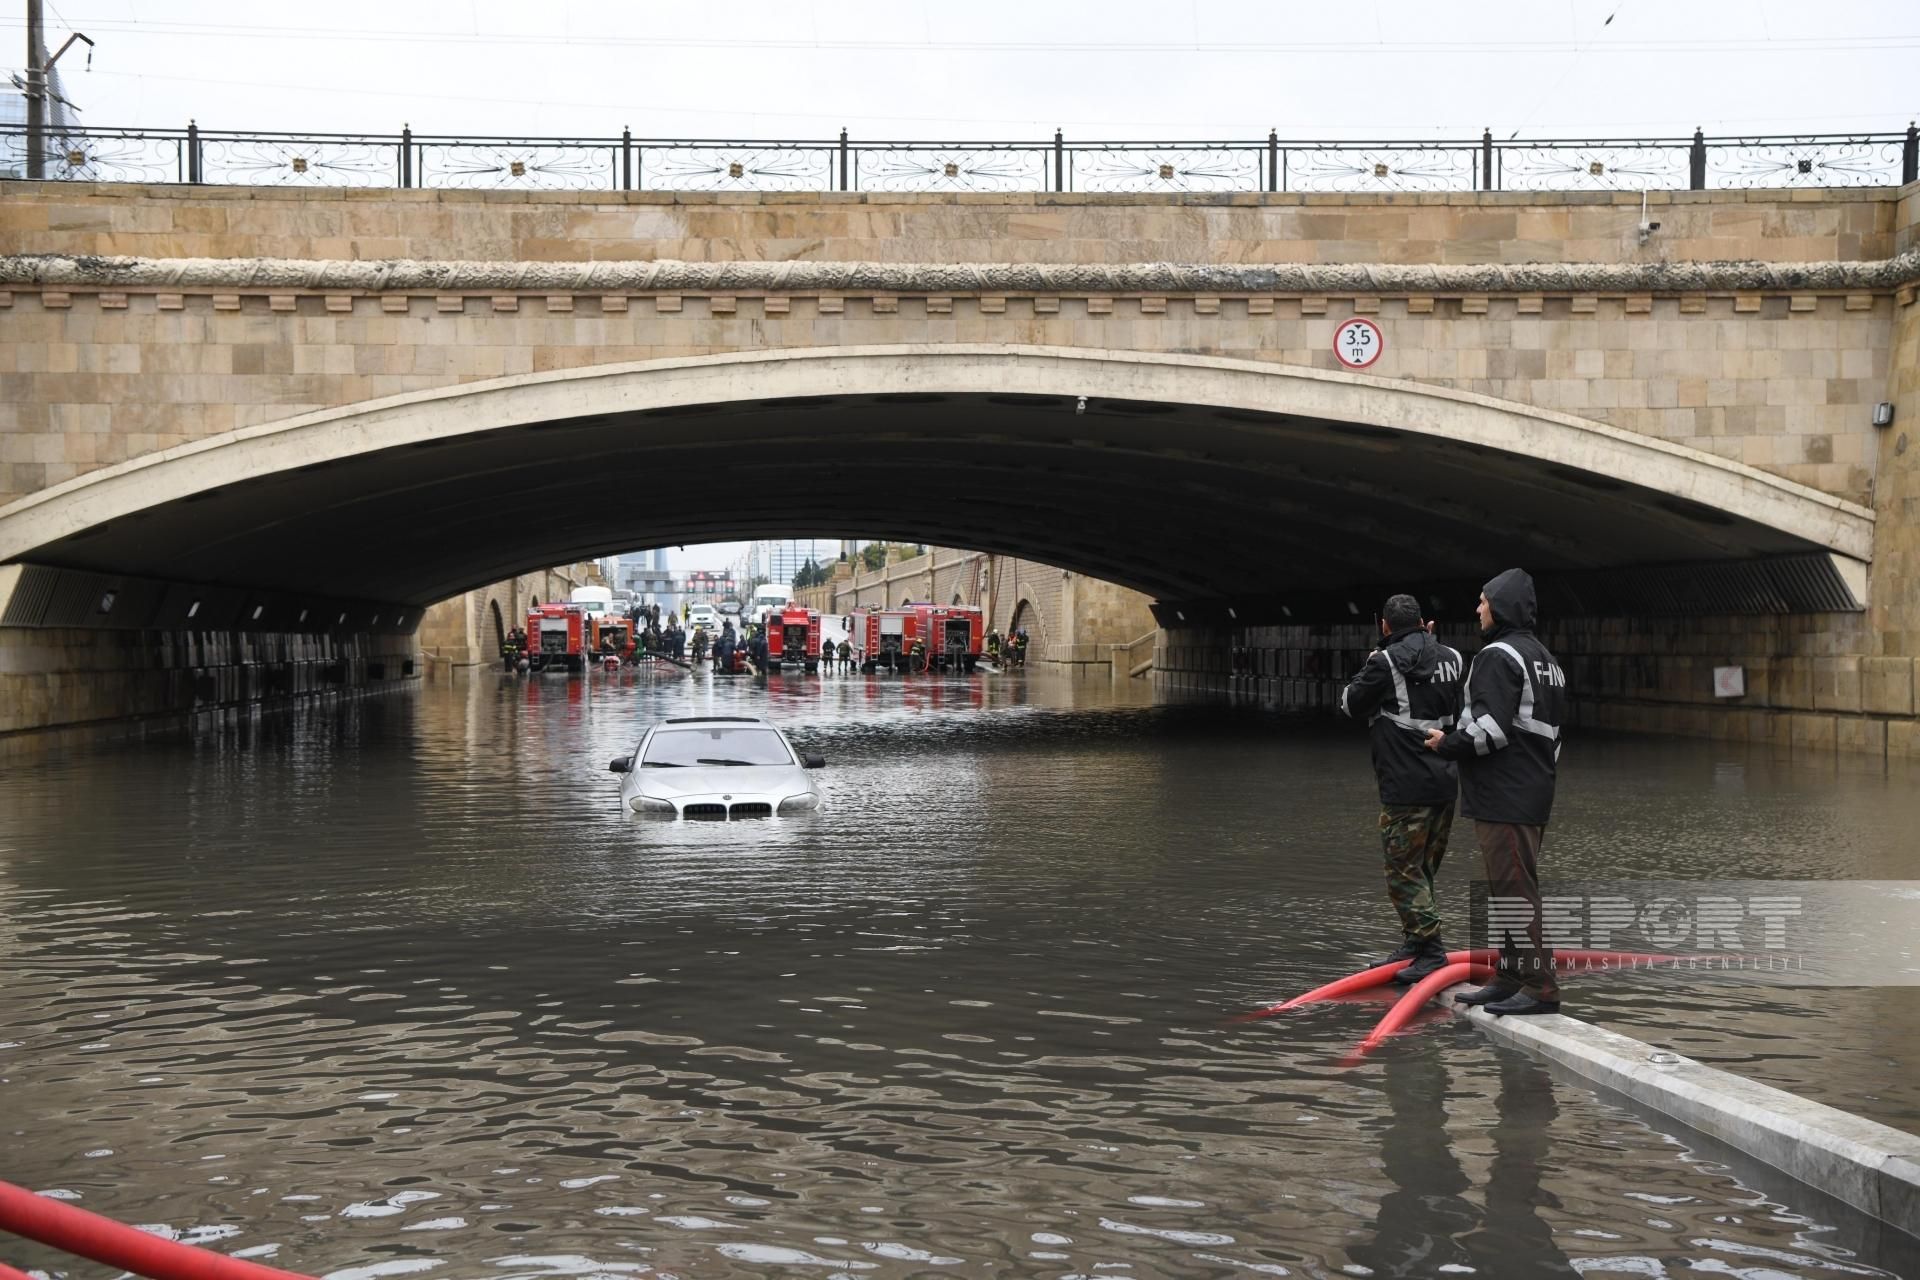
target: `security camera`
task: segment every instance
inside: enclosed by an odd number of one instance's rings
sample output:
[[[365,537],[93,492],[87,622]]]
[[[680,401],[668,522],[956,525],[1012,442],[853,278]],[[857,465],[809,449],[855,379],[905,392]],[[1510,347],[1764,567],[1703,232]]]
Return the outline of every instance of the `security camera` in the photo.
[[[1083,395],[1078,397],[1075,410],[1076,414],[1085,414],[1087,406],[1087,397]]]

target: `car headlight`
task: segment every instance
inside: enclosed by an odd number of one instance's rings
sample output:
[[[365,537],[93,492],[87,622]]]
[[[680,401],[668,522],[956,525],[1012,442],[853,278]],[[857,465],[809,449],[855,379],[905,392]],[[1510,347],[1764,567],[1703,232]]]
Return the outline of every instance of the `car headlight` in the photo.
[[[818,795],[810,792],[788,797],[780,802],[777,812],[781,815],[816,810],[820,801]]]
[[[633,812],[666,816],[674,815],[677,811],[673,803],[666,800],[643,796],[636,796],[630,801]]]

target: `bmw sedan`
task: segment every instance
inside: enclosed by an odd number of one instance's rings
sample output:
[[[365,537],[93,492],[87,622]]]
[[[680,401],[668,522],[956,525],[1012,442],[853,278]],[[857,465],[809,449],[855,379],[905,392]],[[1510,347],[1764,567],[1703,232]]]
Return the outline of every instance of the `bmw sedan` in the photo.
[[[623,775],[621,801],[630,811],[647,817],[719,820],[795,815],[817,810],[821,798],[808,772],[825,766],[822,756],[798,756],[778,727],[758,717],[701,717],[664,720],[647,731],[631,754],[610,760],[608,770]]]

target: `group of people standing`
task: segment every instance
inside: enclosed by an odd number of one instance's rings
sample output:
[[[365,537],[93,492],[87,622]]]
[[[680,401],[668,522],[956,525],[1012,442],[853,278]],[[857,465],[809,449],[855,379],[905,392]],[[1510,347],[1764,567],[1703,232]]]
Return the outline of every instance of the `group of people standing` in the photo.
[[[1553,956],[1544,939],[1539,872],[1541,843],[1551,814],[1567,701],[1565,675],[1534,631],[1538,606],[1533,580],[1522,569],[1509,569],[1485,583],[1476,610],[1482,645],[1462,679],[1463,657],[1437,641],[1415,598],[1401,593],[1386,600],[1380,616],[1381,641],[1340,695],[1342,713],[1368,722],[1382,811],[1379,819],[1389,896],[1400,918],[1404,942],[1387,961],[1410,961],[1395,978],[1407,985],[1447,964],[1434,882],[1446,852],[1457,809],[1472,819],[1489,898],[1487,943],[1501,952],[1492,981],[1458,999],[1502,1016],[1553,1013],[1561,1007]]]
[[[988,660],[1000,665],[1011,666],[1024,665],[1028,644],[1028,634],[1023,628],[1011,632],[1003,639],[996,630],[989,630],[984,638],[985,654]]]
[[[680,620],[671,610],[666,612],[664,625],[660,607],[657,603],[650,605],[636,605],[626,614],[637,651],[658,653],[679,661],[684,659],[688,638]]]

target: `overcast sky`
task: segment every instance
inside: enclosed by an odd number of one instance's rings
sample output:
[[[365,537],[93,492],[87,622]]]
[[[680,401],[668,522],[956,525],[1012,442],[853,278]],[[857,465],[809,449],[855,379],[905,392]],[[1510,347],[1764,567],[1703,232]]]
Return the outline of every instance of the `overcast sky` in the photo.
[[[50,48],[78,29],[96,40],[90,71],[81,47],[59,66],[84,124],[286,130],[566,135],[768,138],[828,137],[844,126],[859,138],[1002,140],[1049,136],[1056,125],[1077,139],[1232,138],[1405,138],[1560,136],[1821,132],[1901,129],[1920,112],[1920,2],[1904,0],[1341,0],[1313,4],[1214,0],[727,0],[674,4],[628,0],[331,0],[325,6],[256,0],[47,0]],[[24,0],[0,0],[0,29],[14,67],[24,61]],[[673,553],[675,567],[727,564],[731,551]]]
[[[77,28],[97,40],[90,73],[81,50],[61,66],[88,123],[274,129],[570,134],[681,136],[826,136],[844,125],[860,137],[1023,138],[1063,128],[1076,137],[1262,136],[1419,138],[1495,134],[1657,133],[1897,129],[1920,110],[1920,5],[1908,0],[1340,0],[1314,4],[1212,0],[948,0],[743,0],[674,4],[613,0],[333,0],[324,6],[255,0],[48,0],[51,46]],[[21,59],[24,0],[3,0],[14,56]]]

